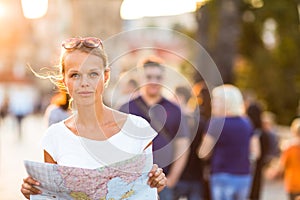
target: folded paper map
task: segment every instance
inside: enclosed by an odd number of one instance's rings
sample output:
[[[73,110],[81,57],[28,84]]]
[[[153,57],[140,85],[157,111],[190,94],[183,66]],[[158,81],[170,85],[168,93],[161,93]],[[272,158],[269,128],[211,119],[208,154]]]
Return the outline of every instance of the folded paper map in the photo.
[[[27,173],[41,184],[38,188],[42,191],[42,195],[31,195],[30,199],[33,200],[90,200],[157,200],[157,191],[155,188],[151,188],[147,183],[148,179],[148,174],[152,167],[152,156],[150,158],[144,154],[133,157],[133,158],[96,169],[88,169],[63,166],[55,164],[44,163],[29,161],[24,161]]]

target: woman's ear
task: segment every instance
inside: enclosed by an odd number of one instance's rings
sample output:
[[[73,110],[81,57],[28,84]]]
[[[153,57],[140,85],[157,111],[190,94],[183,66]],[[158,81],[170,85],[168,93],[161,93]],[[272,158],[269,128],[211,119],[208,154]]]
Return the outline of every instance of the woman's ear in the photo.
[[[104,71],[104,85],[107,87],[110,77],[110,68],[106,68]]]

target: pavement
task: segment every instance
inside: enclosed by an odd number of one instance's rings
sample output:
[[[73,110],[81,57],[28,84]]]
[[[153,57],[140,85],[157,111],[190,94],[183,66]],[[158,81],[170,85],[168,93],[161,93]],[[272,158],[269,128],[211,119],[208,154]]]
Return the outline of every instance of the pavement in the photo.
[[[41,115],[30,115],[23,120],[22,127],[22,138],[18,138],[18,131],[15,120],[11,117],[8,117],[0,123],[0,194],[0,200],[21,200],[25,199],[20,191],[23,177],[24,179],[27,175],[24,167],[23,160],[29,160],[43,162],[43,151],[39,146],[39,142],[46,128],[46,124]],[[276,181],[266,181],[263,187],[262,200],[287,200],[282,181]]]

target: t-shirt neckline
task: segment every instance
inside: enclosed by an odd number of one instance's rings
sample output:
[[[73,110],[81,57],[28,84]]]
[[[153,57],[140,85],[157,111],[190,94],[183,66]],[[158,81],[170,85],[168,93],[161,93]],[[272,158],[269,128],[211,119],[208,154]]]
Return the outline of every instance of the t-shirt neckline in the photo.
[[[67,120],[64,120],[60,122],[64,129],[74,137],[78,139],[78,138],[80,139],[81,137],[81,139],[93,141],[98,142],[103,142],[108,141],[117,136],[122,134],[125,131],[123,131],[126,127],[129,122],[129,118],[131,117],[131,114],[128,114],[124,124],[123,125],[120,130],[121,131],[119,131],[113,135],[104,140],[96,140],[88,138],[78,135],[77,135],[70,130],[66,125],[65,122]]]

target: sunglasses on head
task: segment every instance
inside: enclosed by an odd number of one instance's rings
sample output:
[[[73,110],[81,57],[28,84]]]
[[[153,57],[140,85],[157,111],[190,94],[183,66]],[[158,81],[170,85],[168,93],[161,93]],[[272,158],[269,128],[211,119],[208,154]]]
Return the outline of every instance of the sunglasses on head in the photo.
[[[78,37],[76,38],[71,38],[67,39],[62,42],[62,47],[63,47],[68,50],[76,48],[81,44],[85,46],[85,47],[92,48],[97,48],[101,45],[102,48],[103,46],[102,41],[98,38],[93,37],[89,37],[83,38]]]

